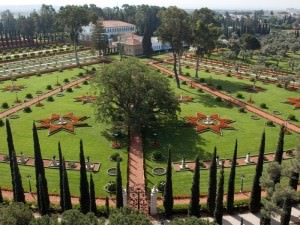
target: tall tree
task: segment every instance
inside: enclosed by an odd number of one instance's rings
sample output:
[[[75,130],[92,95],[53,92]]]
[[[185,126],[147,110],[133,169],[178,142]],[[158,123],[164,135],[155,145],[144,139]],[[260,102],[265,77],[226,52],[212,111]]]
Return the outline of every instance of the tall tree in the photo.
[[[159,11],[159,16],[161,23],[157,31],[159,36],[163,42],[167,42],[171,45],[173,53],[173,60],[174,58],[173,67],[174,73],[178,89],[180,87],[180,82],[177,69],[177,60],[179,60],[184,48],[184,43],[188,43],[190,38],[190,34],[189,17],[186,11],[180,9],[175,6],[170,6],[165,10]]]
[[[73,44],[76,62],[76,63],[78,67],[80,63],[79,61],[78,52],[79,34],[80,34],[82,30],[82,26],[84,26],[88,25],[91,20],[87,9],[81,6],[69,5],[68,5],[64,7],[61,7],[58,13],[58,20],[66,29],[70,36],[70,38]]]
[[[200,165],[199,156],[198,154],[195,160],[195,166],[194,171],[193,182],[191,190],[191,196],[189,208],[189,215],[199,217],[200,215]]]
[[[235,185],[236,167],[238,143],[236,139],[235,145],[234,152],[231,164],[231,169],[228,183],[227,200],[227,212],[230,214],[232,214],[234,209],[234,201]]]
[[[62,210],[64,211],[72,209],[72,204],[70,192],[68,177],[64,158],[62,160],[62,171],[63,171],[62,175],[63,185],[62,187],[63,191],[63,195]]]
[[[111,122],[121,124],[125,127],[129,128],[133,127],[139,129],[151,125],[151,123],[155,122],[153,118],[159,118],[162,116],[166,119],[174,119],[179,108],[178,100],[176,98],[167,80],[151,70],[145,65],[135,59],[127,59],[120,62],[116,62],[109,65],[105,65],[103,70],[94,79],[95,85],[98,91],[98,95],[96,103],[96,116],[97,120],[106,122],[110,120]]]
[[[98,20],[94,26],[92,33],[92,44],[93,48],[99,52],[99,56],[102,55],[104,55],[108,46],[108,41],[107,37],[104,33],[103,22]]]
[[[285,127],[283,126],[281,126],[279,135],[278,139],[277,148],[275,154],[274,161],[279,163],[281,165],[283,157],[284,149],[284,141]],[[280,182],[280,172],[278,175],[274,177],[274,180],[273,180],[275,184]]]
[[[41,215],[45,215],[47,214],[49,209],[46,204],[47,204],[47,200],[48,196],[45,196],[45,194],[43,184],[43,180],[41,174],[39,174],[38,179],[38,188],[39,186],[37,194],[38,198],[39,211]]]
[[[207,205],[208,211],[212,216],[214,213],[215,208],[215,204],[217,185],[217,162],[216,164],[217,150],[215,146],[214,151],[211,161],[211,164],[209,170],[209,179],[208,188]]]
[[[48,190],[47,181],[45,176],[45,172],[44,165],[41,153],[41,151],[37,129],[35,123],[33,123],[33,130],[32,128],[33,133],[34,153],[36,180],[36,189],[38,194],[39,192],[38,198],[42,195],[43,199],[38,199],[38,206],[40,211],[41,211],[43,206],[43,210],[49,211],[49,208],[50,204]],[[42,201],[46,201],[42,203],[44,204],[43,205],[39,205]],[[41,179],[42,185],[38,184],[40,183],[39,179]],[[40,190],[40,188],[41,187],[44,189]],[[41,178],[38,177],[40,176]]]
[[[122,182],[122,178],[120,166],[120,158],[118,158],[117,161],[117,168],[116,185],[116,207],[119,208],[123,207],[123,193]]]
[[[90,201],[89,186],[87,178],[86,170],[85,155],[84,157],[83,143],[81,139],[80,142],[80,211],[85,214],[89,212],[90,208]]]
[[[21,175],[19,169],[16,156],[15,150],[14,146],[12,133],[9,120],[7,118],[6,120],[6,124],[7,140],[8,150],[9,154],[10,166],[12,182],[13,192],[13,198],[15,202],[25,202],[25,197],[24,192]]]
[[[172,177],[172,163],[171,154],[171,150],[169,147],[168,152],[168,158],[166,176],[166,181],[164,190],[163,194],[164,198],[163,201],[163,205],[165,210],[165,214],[167,218],[170,218],[172,215],[174,200],[173,201],[173,196]]]
[[[90,212],[93,212],[95,215],[97,212],[96,200],[95,193],[95,185],[94,183],[92,174],[90,174]]]
[[[3,198],[2,189],[0,186],[0,204],[2,204],[4,200]]]
[[[61,145],[59,141],[58,143],[58,148],[59,164],[59,170],[60,186],[60,204],[62,211],[64,211],[64,207],[63,209],[64,204],[63,201],[64,197],[63,194],[64,196],[63,185],[63,158],[62,154]]]
[[[105,213],[106,217],[109,217],[110,211],[109,200],[108,196],[106,196],[105,201]]]
[[[260,179],[262,175],[263,169],[264,160],[265,144],[265,131],[263,131],[263,132],[260,145],[258,160],[256,165],[256,169],[254,179],[253,181],[251,195],[249,205],[249,209],[252,213],[256,213],[259,212],[261,204],[261,190]]]
[[[224,185],[224,165],[222,164],[220,172],[220,176],[219,179],[217,195],[216,200],[216,205],[214,213],[214,218],[217,223],[221,225],[222,225],[223,209]]]
[[[202,58],[205,53],[208,53],[214,49],[216,44],[216,42],[220,34],[220,25],[217,20],[214,11],[211,10],[207,8],[201,8],[201,9],[193,11],[191,22],[192,32],[191,43],[196,49],[195,53],[196,55],[196,68],[195,77],[198,77],[198,74],[200,62],[201,56]]]

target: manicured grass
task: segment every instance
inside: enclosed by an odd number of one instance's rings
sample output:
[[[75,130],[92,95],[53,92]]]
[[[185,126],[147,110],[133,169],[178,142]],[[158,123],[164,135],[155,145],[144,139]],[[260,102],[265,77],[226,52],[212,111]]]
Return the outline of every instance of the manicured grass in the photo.
[[[158,134],[161,145],[160,149],[154,149],[151,145],[151,133],[149,133],[146,142],[146,158],[148,187],[155,185],[161,180],[165,180],[165,176],[154,176],[151,170],[156,167],[166,167],[167,145],[171,144],[173,162],[178,162],[184,157],[188,160],[193,160],[198,153],[200,156],[201,160],[207,160],[211,158],[211,153],[216,145],[220,158],[232,158],[235,139],[238,139],[239,146],[238,149],[238,156],[243,157],[249,152],[253,155],[258,153],[262,130],[266,129],[266,152],[274,152],[276,148],[279,131],[279,126],[273,127],[269,127],[265,126],[266,120],[262,119],[256,120],[251,119],[251,113],[240,113],[237,107],[230,107],[227,103],[219,102],[213,97],[205,93],[199,93],[196,89],[192,89],[187,85],[182,85],[180,89],[176,89],[174,79],[169,79],[177,94],[188,95],[194,98],[193,103],[185,103],[181,104],[181,112],[178,118],[183,118],[186,116],[192,116],[199,112],[210,115],[216,113],[225,118],[230,119],[235,121],[232,125],[236,130],[224,130],[222,136],[209,132],[198,134],[193,127],[183,127],[179,125],[169,124],[163,126],[158,130]],[[173,186],[175,195],[189,195],[192,177],[192,172],[174,172],[173,180],[174,184]],[[237,168],[236,190],[240,189],[240,175],[244,174],[247,178],[244,183],[245,190],[250,190],[255,170],[254,166],[247,166]],[[201,72],[200,76],[207,78],[212,76],[214,86],[218,82],[222,83],[224,89],[231,87],[233,90],[246,82],[242,80],[237,84],[230,80],[234,78],[228,78],[225,76],[208,74]],[[285,142],[285,149],[294,148],[299,142],[299,134],[286,135]],[[201,193],[207,192],[208,174],[208,170],[203,170],[201,177]],[[161,151],[164,156],[164,161],[160,163],[152,162],[151,157],[153,151]],[[226,180],[230,169],[226,169]],[[283,91],[272,85],[274,90]],[[271,85],[266,85],[268,89]],[[216,76],[221,79],[217,80]],[[223,78],[228,80],[223,81]]]
[[[58,141],[61,141],[64,157],[68,160],[79,160],[79,142],[81,138],[84,143],[85,156],[90,156],[91,161],[101,162],[101,167],[100,172],[94,174],[94,178],[96,185],[96,195],[104,197],[108,194],[102,189],[109,180],[115,180],[115,177],[111,177],[107,175],[107,170],[111,167],[115,167],[116,163],[109,161],[109,156],[115,152],[120,152],[121,156],[123,160],[121,164],[124,184],[126,184],[127,156],[126,146],[120,150],[113,150],[111,147],[111,140],[108,140],[105,135],[110,126],[109,124],[95,123],[94,108],[89,104],[75,103],[73,98],[87,93],[94,94],[89,85],[81,85],[81,89],[73,88],[73,93],[64,92],[65,96],[61,97],[54,96],[55,101],[51,102],[43,101],[44,107],[40,108],[32,106],[32,113],[19,112],[20,119],[11,120],[11,124],[13,132],[15,147],[18,155],[21,151],[28,156],[33,156],[32,127],[32,121],[50,117],[52,113],[64,114],[72,111],[75,115],[82,116],[86,116],[90,117],[87,121],[90,127],[75,128],[75,134],[71,134],[63,131],[48,137],[48,130],[40,130],[39,135],[42,151],[43,158],[52,158],[53,155],[58,155],[57,148]],[[46,169],[48,181],[49,189],[51,193],[57,193],[59,190],[59,184],[58,170],[54,169]],[[72,195],[79,195],[79,171],[69,171],[69,180]],[[10,176],[8,164],[0,163],[0,172],[2,176],[0,183],[3,188],[10,188]],[[5,127],[0,127],[0,153],[7,154],[6,138]],[[28,190],[26,177],[29,173],[34,178],[34,168],[24,166],[20,166],[24,184],[24,187]],[[44,82],[42,77],[39,84],[43,88],[50,81]],[[33,186],[35,186],[34,179],[32,179]]]

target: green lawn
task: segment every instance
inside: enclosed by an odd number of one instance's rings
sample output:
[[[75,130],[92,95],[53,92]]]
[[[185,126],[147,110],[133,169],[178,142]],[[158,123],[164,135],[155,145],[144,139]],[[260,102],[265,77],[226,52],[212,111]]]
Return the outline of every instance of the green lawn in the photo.
[[[151,161],[152,152],[158,150],[151,147],[151,134],[148,134],[148,138],[146,144],[146,158],[148,186],[149,188],[166,178],[153,175],[152,169],[156,167],[165,167],[166,163],[167,153],[166,148],[167,144],[171,144],[172,148],[172,161],[180,161],[183,156],[188,160],[193,160],[197,154],[200,154],[202,160],[210,159],[214,147],[217,146],[219,158],[232,158],[235,139],[238,139],[238,156],[243,157],[249,152],[253,155],[258,153],[262,130],[266,129],[266,152],[274,152],[276,148],[278,134],[280,126],[272,127],[265,127],[266,120],[262,119],[256,120],[251,119],[251,113],[240,113],[236,107],[231,108],[226,103],[216,101],[215,98],[205,93],[200,93],[186,85],[182,85],[181,89],[175,88],[175,83],[173,79],[169,79],[177,94],[189,95],[194,98],[193,103],[185,103],[181,104],[181,109],[180,118],[187,116],[195,115],[198,111],[209,115],[217,112],[221,117],[230,119],[236,121],[231,125],[236,129],[232,130],[224,130],[224,135],[220,136],[214,133],[210,132],[199,134],[191,127],[186,127],[170,125],[163,126],[158,132],[159,139],[161,144],[160,150],[163,152],[165,161],[158,163]],[[173,172],[174,191],[175,195],[186,195],[190,194],[190,189],[192,176],[192,172]],[[207,78],[212,75],[213,83],[221,82],[224,88],[238,89],[239,85],[243,85],[247,81],[241,80],[236,80],[240,83],[231,82],[233,78],[227,78],[226,76],[209,74],[201,72],[200,76]],[[255,170],[254,166],[247,166],[245,167],[239,167],[237,171],[236,190],[240,189],[240,174],[246,175],[245,186],[245,190],[250,190]],[[299,134],[286,135],[285,142],[285,149],[293,148],[299,144]],[[203,170],[201,177],[201,193],[207,192],[208,174],[207,170]],[[270,91],[285,91],[272,85],[266,85],[266,89],[270,87]],[[227,180],[229,171],[227,168],[225,174]],[[263,93],[268,94],[269,89]],[[216,77],[221,78],[218,81]],[[275,97],[280,95],[279,92]]]
[[[72,111],[77,116],[86,116],[90,117],[87,121],[90,127],[76,128],[75,130],[76,134],[71,134],[63,131],[48,137],[48,130],[39,130],[39,134],[43,158],[50,158],[54,155],[57,155],[57,142],[61,141],[64,157],[68,160],[79,160],[79,142],[82,138],[84,143],[85,156],[90,156],[91,161],[101,162],[101,167],[100,172],[94,174],[94,178],[96,186],[96,195],[104,197],[106,193],[103,188],[106,183],[110,180],[115,180],[115,177],[111,177],[107,175],[107,170],[111,167],[115,167],[115,163],[109,160],[109,156],[115,152],[120,152],[123,159],[121,164],[122,168],[124,186],[126,184],[127,156],[126,146],[121,150],[113,150],[111,147],[111,140],[106,139],[104,133],[110,127],[109,125],[95,122],[94,109],[90,104],[75,103],[73,98],[79,96],[86,94],[88,92],[93,93],[89,85],[82,85],[80,89],[73,88],[74,93],[65,93],[65,97],[58,97],[54,96],[55,101],[51,103],[46,101],[42,103],[46,106],[39,108],[32,106],[32,113],[19,112],[20,119],[11,120],[11,124],[13,132],[15,147],[18,155],[21,151],[29,156],[33,156],[32,130],[32,121],[50,117],[52,113],[64,114]],[[54,169],[46,169],[50,193],[57,193],[59,189],[59,185],[58,170]],[[70,186],[72,195],[79,195],[79,171],[70,171],[69,176]],[[6,188],[10,188],[10,176],[8,164],[0,163],[0,174],[2,174],[2,178],[0,182],[1,187]],[[43,89],[51,81],[42,79],[47,76],[40,77],[34,77],[23,81],[28,81],[32,80],[30,88]],[[31,174],[34,178],[34,168],[24,166],[20,166],[25,189],[28,190],[26,175]],[[5,127],[0,127],[0,152],[5,154],[7,153]],[[74,70],[60,73],[60,76],[71,76],[77,74],[79,70]],[[56,77],[49,75],[49,79],[54,83],[56,82]],[[12,100],[15,93],[10,93]],[[5,99],[9,94],[5,93]]]

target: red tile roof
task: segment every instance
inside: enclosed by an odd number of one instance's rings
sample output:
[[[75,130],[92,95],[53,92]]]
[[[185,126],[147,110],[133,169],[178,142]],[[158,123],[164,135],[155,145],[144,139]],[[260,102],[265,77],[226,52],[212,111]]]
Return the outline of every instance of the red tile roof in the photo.
[[[134,26],[134,25],[129,23],[117,20],[106,20],[102,21],[102,23],[104,28],[119,27],[130,26]]]

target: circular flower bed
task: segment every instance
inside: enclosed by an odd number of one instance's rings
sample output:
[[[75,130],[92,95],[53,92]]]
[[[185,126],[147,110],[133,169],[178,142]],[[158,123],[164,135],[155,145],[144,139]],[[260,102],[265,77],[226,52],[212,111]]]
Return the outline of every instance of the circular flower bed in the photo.
[[[116,191],[116,183],[113,181],[109,181],[105,186],[104,188],[106,192],[111,193],[115,193]]]
[[[274,110],[273,113],[275,115],[281,115],[282,113],[280,111]]]
[[[152,171],[154,175],[161,176],[166,174],[166,169],[161,167],[157,167],[152,170]]]
[[[59,97],[63,97],[65,95],[63,93],[59,93],[55,96]]]
[[[255,120],[259,120],[259,117],[255,115],[251,115],[251,119]]]
[[[110,176],[116,176],[117,174],[117,170],[114,166],[113,168],[109,168],[107,171],[107,174]]]
[[[39,90],[40,91],[36,91],[36,94],[39,95],[43,94],[43,92]]]

